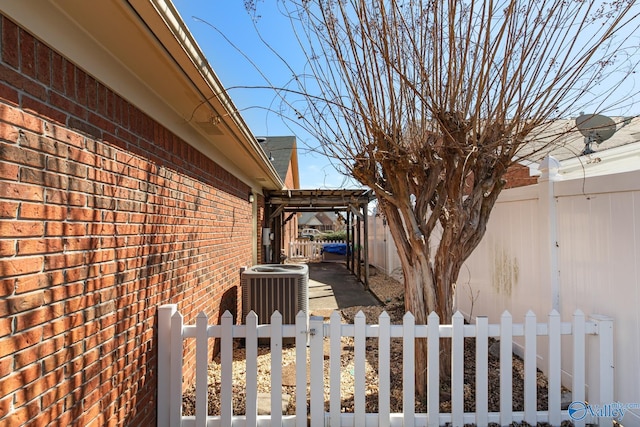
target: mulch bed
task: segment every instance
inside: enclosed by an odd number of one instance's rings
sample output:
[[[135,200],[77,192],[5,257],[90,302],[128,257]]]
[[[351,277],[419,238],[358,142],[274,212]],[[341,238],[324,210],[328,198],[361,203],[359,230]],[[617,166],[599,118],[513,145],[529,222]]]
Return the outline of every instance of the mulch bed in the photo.
[[[368,324],[375,324],[380,313],[384,310],[389,314],[392,323],[401,324],[404,311],[401,286],[395,280],[379,275],[372,280],[372,290],[380,289],[379,293],[383,295],[384,307],[353,307],[340,311],[345,323],[352,323],[354,315],[359,311],[364,311]],[[353,338],[343,337],[341,342],[343,350],[341,356],[341,382],[342,412],[353,412]],[[401,339],[392,339],[391,352],[391,412],[402,413],[402,346]],[[365,401],[367,413],[378,413],[377,372],[377,339],[369,339],[367,345],[367,353],[372,356],[367,358],[366,374],[367,388]],[[475,339],[468,337],[465,341],[464,405],[465,412],[475,412]],[[233,399],[234,415],[244,415],[245,392],[244,348],[240,345],[234,350],[233,383]],[[500,402],[500,364],[496,352],[490,351],[488,364],[489,412],[499,412]],[[523,360],[514,355],[512,367],[512,402],[514,411],[524,411],[524,391]],[[218,392],[220,385],[220,371],[219,356],[209,365],[209,415],[218,415],[220,404]],[[270,381],[270,356],[268,347],[260,347],[258,359],[258,393],[267,393],[271,392]],[[538,370],[537,377],[538,410],[547,410],[547,378]],[[451,392],[449,384],[440,384],[440,413],[451,412]],[[195,391],[191,387],[183,395],[183,415],[193,415],[195,410]],[[295,347],[283,347],[283,367],[285,372],[295,370]],[[426,401],[416,400],[415,413],[426,413]],[[284,415],[295,415],[295,399],[292,397]],[[295,385],[284,385],[282,393],[291,396],[295,396]],[[325,384],[328,384],[329,359],[325,354]],[[325,387],[325,410],[329,411],[329,400],[328,387]],[[525,423],[518,424],[514,422],[513,426],[529,426]],[[572,426],[571,422],[563,422],[562,426]],[[284,381],[284,384],[295,384],[295,381]],[[544,427],[549,424],[537,424]],[[490,345],[497,341],[491,340]]]

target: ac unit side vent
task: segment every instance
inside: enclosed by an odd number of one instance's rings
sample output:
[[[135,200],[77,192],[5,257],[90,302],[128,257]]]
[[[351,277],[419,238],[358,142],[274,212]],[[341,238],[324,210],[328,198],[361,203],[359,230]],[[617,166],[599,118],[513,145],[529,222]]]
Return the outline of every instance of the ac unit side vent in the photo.
[[[253,310],[257,315],[259,324],[271,324],[271,315],[277,310],[282,315],[283,324],[295,324],[295,319],[298,312],[303,311],[308,317],[308,268],[305,264],[296,269],[289,268],[285,269],[277,265],[259,265],[250,268],[242,273],[243,309],[243,320],[245,320],[248,313]]]

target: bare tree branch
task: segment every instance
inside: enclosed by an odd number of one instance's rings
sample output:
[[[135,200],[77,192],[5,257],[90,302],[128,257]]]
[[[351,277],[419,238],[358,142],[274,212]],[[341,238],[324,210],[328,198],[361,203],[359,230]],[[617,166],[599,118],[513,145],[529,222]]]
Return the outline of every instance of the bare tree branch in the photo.
[[[375,192],[396,244],[404,270],[406,305],[418,319],[426,320],[426,314],[434,309],[444,319],[452,316],[453,292],[462,264],[481,241],[492,209],[505,184],[505,176],[513,164],[528,158],[538,159],[557,144],[565,132],[550,133],[555,121],[584,110],[595,113],[616,105],[634,108],[638,93],[637,86],[625,86],[624,81],[633,77],[639,60],[637,34],[640,7],[632,0],[593,2],[578,0],[282,0],[277,4],[290,19],[307,62],[304,74],[298,74],[290,82],[296,87],[278,88],[275,92],[300,125],[317,138],[326,155],[338,159],[352,176]],[[255,12],[255,0],[248,3]]]

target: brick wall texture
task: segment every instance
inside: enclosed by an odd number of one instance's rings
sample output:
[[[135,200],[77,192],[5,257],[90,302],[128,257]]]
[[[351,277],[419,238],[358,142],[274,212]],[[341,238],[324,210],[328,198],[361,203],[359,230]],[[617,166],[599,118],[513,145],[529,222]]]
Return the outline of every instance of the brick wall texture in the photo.
[[[506,181],[505,189],[533,185],[537,183],[537,176],[530,176],[530,172],[528,167],[518,164],[513,164],[509,169],[504,177]]]
[[[0,17],[0,426],[151,426],[156,424],[156,310],[160,304],[175,303],[189,324],[202,310],[216,323],[220,306],[240,313],[240,267],[251,265],[252,217],[248,186],[164,128],[134,106],[5,17]],[[195,362],[193,347],[185,350],[185,380],[189,382]]]

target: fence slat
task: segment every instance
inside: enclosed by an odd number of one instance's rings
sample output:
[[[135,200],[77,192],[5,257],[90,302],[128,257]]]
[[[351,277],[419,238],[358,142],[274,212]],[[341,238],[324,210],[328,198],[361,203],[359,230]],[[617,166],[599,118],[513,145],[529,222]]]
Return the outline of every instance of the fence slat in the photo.
[[[282,314],[275,310],[270,319],[271,325],[271,340],[270,344],[271,362],[271,420],[274,425],[282,425],[282,347]]]
[[[307,398],[306,394],[307,386],[307,355],[308,317],[304,311],[299,311],[296,317],[296,336],[295,340],[296,346],[296,396],[295,400],[296,404],[296,427],[307,427]]]
[[[464,424],[464,328],[464,316],[458,311],[452,317],[452,336],[451,386],[452,423],[453,427],[462,427]]]
[[[196,427],[206,427],[207,423],[208,407],[208,334],[207,330],[208,326],[208,318],[204,312],[200,312],[196,318],[196,404],[195,421]]]
[[[525,344],[524,357],[524,417],[526,422],[531,425],[537,425],[537,420],[536,414],[537,410],[537,372],[536,368],[537,348],[537,341],[536,326],[537,320],[536,316],[532,311],[528,311],[525,316],[524,332],[525,336],[524,340]]]
[[[428,422],[429,427],[437,427],[440,425],[439,416],[439,373],[440,369],[439,364],[439,316],[433,311],[428,317],[427,336],[428,353],[427,364],[427,400]]]
[[[589,399],[594,402],[600,402],[603,404],[614,402],[613,385],[614,378],[613,337],[613,322],[612,318],[601,315],[592,315],[591,318],[597,325],[597,332],[599,336],[598,343],[598,379],[597,396],[591,396],[591,391]],[[606,425],[611,423],[610,419],[603,417],[599,417],[598,420],[599,425]]]
[[[182,332],[183,326],[183,317],[180,312],[176,312],[172,315],[171,322],[171,369],[170,378],[171,382],[170,413],[170,426],[180,426],[182,415],[182,390],[183,378],[182,374],[183,360],[183,336]]]
[[[405,425],[413,427],[415,418],[415,336],[415,317],[410,313],[406,313],[403,317],[403,412],[405,420]]]
[[[484,426],[488,424],[488,378],[486,374],[488,371],[488,318],[485,316],[478,316],[476,319],[476,416],[475,420],[477,426]]]
[[[258,316],[254,311],[250,311],[246,317],[246,335],[245,344],[246,366],[246,382],[247,386],[246,395],[246,420],[247,426],[254,427],[257,425],[257,403],[258,399],[257,394],[257,376],[258,338],[257,334]]]
[[[335,311],[330,315],[330,390],[333,390],[330,394],[330,415],[331,425],[340,425],[341,399],[341,318],[339,312]]]
[[[310,361],[310,402],[324,402],[324,396],[323,339],[324,334],[323,329],[323,317],[312,316],[310,320],[310,341],[309,345]],[[312,404],[310,407],[311,427],[320,427],[324,426],[324,404]],[[339,343],[340,338],[338,335],[337,339]]]
[[[177,304],[166,304],[158,307],[158,370],[157,374],[158,382],[157,427],[169,427],[170,415],[170,401],[171,397],[170,393],[172,381],[170,376],[171,364],[171,347],[172,343],[171,338],[172,329],[171,325],[172,319],[172,315],[177,312]]]
[[[561,340],[560,327],[561,329],[560,315],[556,310],[552,310],[548,317],[549,331],[549,335],[548,339],[549,345],[548,399],[549,421],[550,425],[559,425],[561,421]]]
[[[585,351],[586,347],[585,338],[585,314],[580,310],[576,310],[573,316],[573,328],[572,332],[573,338],[573,364],[572,387],[572,401],[581,402],[585,402],[585,380],[586,370]],[[575,427],[584,427],[586,423],[584,418],[572,421]]]
[[[500,373],[509,373],[506,375],[500,375],[500,422],[502,426],[509,425],[513,422],[512,390],[512,365],[513,343],[512,330],[513,332],[512,321],[512,317],[510,313],[506,311],[501,315],[500,346]]]
[[[232,387],[232,373],[233,351],[233,341],[232,336],[233,316],[229,311],[225,311],[221,319],[220,355],[221,365],[221,380],[220,399],[221,403],[220,414],[222,425],[231,425],[233,413],[232,398],[233,394]]]
[[[365,383],[366,375],[366,319],[363,312],[359,310],[354,319],[354,381],[354,426],[363,426],[365,422],[365,415],[366,387]]]
[[[378,341],[378,352],[379,356],[378,363],[378,383],[379,425],[378,427],[389,427],[390,423],[390,317],[386,311],[383,311],[379,317],[378,321],[380,327]]]

